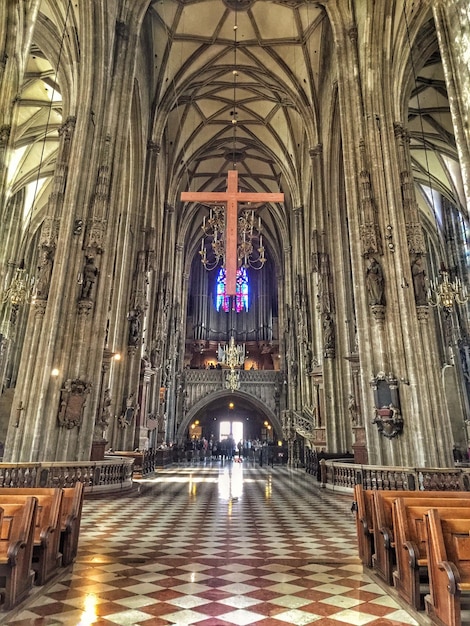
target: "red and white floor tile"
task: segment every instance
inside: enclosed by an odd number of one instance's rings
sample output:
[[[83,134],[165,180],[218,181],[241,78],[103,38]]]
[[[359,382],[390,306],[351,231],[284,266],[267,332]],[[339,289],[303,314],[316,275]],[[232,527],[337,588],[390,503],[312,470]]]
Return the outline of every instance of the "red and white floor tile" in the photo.
[[[315,478],[302,471],[279,466],[261,468],[248,463],[214,463],[182,466],[159,471],[148,479],[137,481],[131,493],[85,499],[78,557],[74,565],[66,568],[44,587],[36,588],[26,601],[12,612],[0,616],[0,623],[12,626],[85,626],[97,625],[202,626],[303,626],[314,623],[323,626],[360,625],[385,626],[426,623],[404,609],[384,587],[376,582],[364,571],[358,558],[351,496],[320,489]]]

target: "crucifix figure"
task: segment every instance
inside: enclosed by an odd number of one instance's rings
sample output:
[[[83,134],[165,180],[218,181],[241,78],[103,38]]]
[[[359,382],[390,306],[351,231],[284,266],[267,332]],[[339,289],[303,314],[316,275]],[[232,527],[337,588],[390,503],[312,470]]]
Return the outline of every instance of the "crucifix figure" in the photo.
[[[197,202],[224,203],[226,207],[225,260],[226,284],[226,291],[227,295],[236,296],[237,259],[238,227],[238,202],[284,202],[284,193],[272,193],[238,192],[238,170],[228,170],[227,189],[225,192],[181,192],[181,200],[185,202]]]

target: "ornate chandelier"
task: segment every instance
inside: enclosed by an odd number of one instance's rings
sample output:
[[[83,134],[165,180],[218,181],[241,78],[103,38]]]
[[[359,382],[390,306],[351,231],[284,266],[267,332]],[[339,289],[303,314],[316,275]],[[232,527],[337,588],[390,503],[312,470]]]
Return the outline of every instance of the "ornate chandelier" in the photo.
[[[233,392],[234,391],[240,388],[240,381],[239,372],[232,368],[227,372],[226,377],[226,388]]]
[[[218,362],[222,365],[224,365],[230,369],[226,374],[226,388],[231,390],[232,392],[240,388],[240,373],[234,368],[242,367],[246,358],[246,353],[245,344],[237,345],[235,343],[234,337],[232,336],[228,345],[221,346],[220,344],[218,345],[217,356]]]
[[[245,362],[246,356],[245,344],[236,345],[235,342],[234,337],[232,336],[228,345],[221,346],[219,343],[217,353],[218,362],[222,365],[224,365],[231,369],[242,366]]]
[[[4,295],[3,301],[8,302],[14,307],[19,307],[25,303],[29,302],[31,291],[28,278],[23,260],[20,265],[16,268],[15,275]]]
[[[427,294],[429,304],[434,307],[440,306],[447,311],[452,310],[454,303],[465,304],[469,299],[469,295],[466,286],[462,283],[461,279],[457,277],[451,282],[449,279],[449,272],[443,264],[439,272],[441,278],[436,278],[431,281]]]
[[[259,271],[266,263],[265,250],[261,230],[261,218],[255,218],[254,210],[245,209],[239,214],[237,222],[237,259],[238,267],[251,268]],[[204,234],[201,241],[201,248],[199,252],[203,265],[207,270],[211,270],[221,265],[225,268],[225,256],[226,248],[225,235],[226,231],[225,216],[225,208],[221,206],[210,207],[209,217],[204,216],[202,227]]]

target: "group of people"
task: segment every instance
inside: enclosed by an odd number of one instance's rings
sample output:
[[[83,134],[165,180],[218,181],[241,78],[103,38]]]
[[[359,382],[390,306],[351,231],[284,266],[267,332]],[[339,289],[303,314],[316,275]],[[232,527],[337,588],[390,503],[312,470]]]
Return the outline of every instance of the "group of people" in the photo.
[[[259,450],[265,445],[259,439],[245,439],[238,442],[231,436],[218,440],[212,435],[209,440],[205,437],[198,439],[188,437],[184,445],[184,454],[185,458],[188,462],[196,460],[204,461],[208,459],[217,460],[252,459],[256,457]]]

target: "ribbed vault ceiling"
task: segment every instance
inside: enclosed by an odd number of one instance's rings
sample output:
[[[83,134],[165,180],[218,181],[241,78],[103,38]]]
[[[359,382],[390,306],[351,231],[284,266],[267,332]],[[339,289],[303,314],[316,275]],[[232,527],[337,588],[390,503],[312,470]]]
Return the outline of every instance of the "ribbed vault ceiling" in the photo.
[[[227,170],[236,164],[243,190],[278,191],[283,177],[285,182],[297,180],[302,151],[314,146],[322,56],[322,39],[327,22],[325,14],[320,8],[304,2],[266,2],[236,3],[247,6],[246,10],[233,10],[220,0],[205,0],[191,3],[165,2],[151,2],[156,59],[160,64],[156,78],[155,99],[157,108],[171,109],[167,126],[167,137],[170,147],[171,174],[176,184],[191,185],[194,190],[223,188]]]
[[[284,191],[291,206],[295,206],[302,160],[308,150],[318,143],[318,112],[326,55],[331,53],[331,35],[326,13],[316,4],[299,0],[243,0],[236,3],[237,12],[230,7],[230,0],[195,0],[191,2],[161,0],[149,2],[148,16],[155,72],[149,97],[154,107],[154,137],[164,137],[168,152],[167,196],[175,203],[181,190],[212,190],[225,188],[226,173],[235,163],[240,175],[240,187],[245,190],[264,191]],[[35,198],[44,206],[48,194],[58,146],[58,128],[62,122],[61,88],[54,83],[55,70],[35,44],[30,54],[24,83],[18,101],[18,128],[13,137],[14,143],[8,178],[12,195],[23,188],[27,198]],[[410,129],[413,166],[417,183],[424,187],[432,185],[450,198],[460,201],[460,209],[465,205],[449,108],[440,58],[436,53],[419,72],[410,103]],[[59,0],[42,2],[41,10],[48,21],[60,20]],[[57,32],[62,33],[63,23],[58,25]]]

